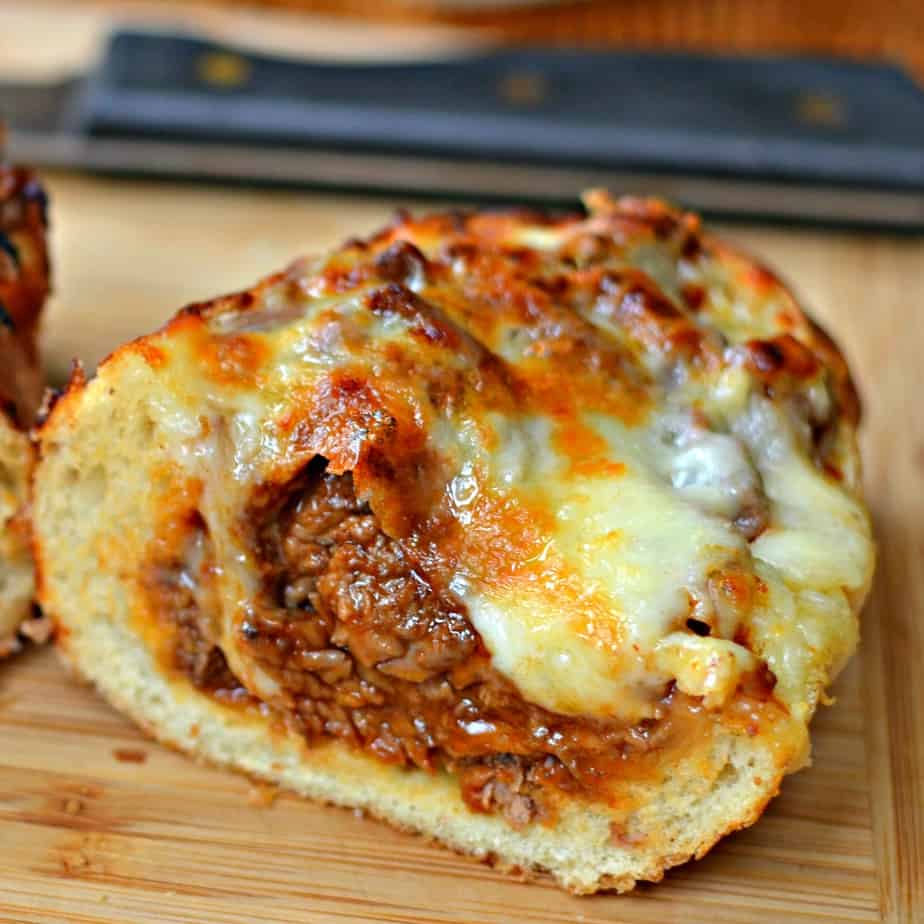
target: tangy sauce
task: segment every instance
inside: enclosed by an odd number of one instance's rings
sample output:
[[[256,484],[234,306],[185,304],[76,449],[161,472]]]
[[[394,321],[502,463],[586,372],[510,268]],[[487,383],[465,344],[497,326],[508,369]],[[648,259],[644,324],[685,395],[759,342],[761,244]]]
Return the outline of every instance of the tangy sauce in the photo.
[[[554,817],[557,794],[564,793],[609,801],[612,781],[654,778],[680,749],[705,746],[718,718],[697,700],[667,686],[653,719],[631,726],[612,720],[556,714],[526,701],[512,684],[492,667],[490,657],[458,598],[440,588],[398,542],[384,535],[369,508],[356,499],[350,475],[332,475],[318,458],[286,488],[256,502],[248,517],[264,576],[264,590],[235,632],[244,658],[274,679],[279,692],[262,703],[237,680],[210,633],[208,616],[200,611],[194,584],[209,568],[194,576],[180,563],[153,567],[147,590],[170,625],[172,666],[221,702],[268,709],[313,743],[335,738],[388,764],[449,770],[458,776],[464,801],[475,811],[501,813],[515,827]],[[771,698],[771,679],[750,679],[746,709],[733,720],[757,723]],[[194,517],[188,519],[193,530],[204,528]],[[204,538],[197,534],[193,545],[200,550]]]

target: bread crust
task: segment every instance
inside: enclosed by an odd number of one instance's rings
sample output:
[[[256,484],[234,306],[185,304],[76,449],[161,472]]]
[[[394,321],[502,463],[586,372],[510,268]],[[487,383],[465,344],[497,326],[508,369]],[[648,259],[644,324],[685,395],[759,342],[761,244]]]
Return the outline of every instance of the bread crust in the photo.
[[[39,642],[47,638],[47,626],[33,610],[34,584],[29,546],[28,485],[35,456],[28,434],[40,403],[43,384],[36,339],[41,311],[49,290],[50,274],[46,240],[47,220],[47,197],[35,174],[29,170],[0,164],[0,466],[5,474],[0,499],[0,584],[3,588],[0,609],[0,658],[17,650],[26,637]]]
[[[853,436],[859,409],[846,365],[829,339],[818,332],[774,276],[728,246],[700,234],[694,220],[654,203],[597,201],[592,218],[552,219],[533,213],[403,219],[368,242],[348,245],[316,274],[303,262],[246,292],[185,309],[161,332],[124,346],[103,363],[92,382],[77,374],[40,430],[40,459],[34,489],[39,600],[56,622],[59,651],[67,661],[150,734],[173,747],[322,801],[352,807],[514,872],[551,874],[562,887],[581,894],[605,888],[626,891],[639,880],[658,881],[668,867],[702,855],[723,835],[754,822],[778,790],[783,776],[806,762],[808,722],[829,680],[852,649],[856,614],[869,582],[870,563],[862,559],[849,596],[810,597],[816,645],[799,651],[801,668],[791,676],[780,674],[772,712],[759,721],[731,721],[740,688],[733,679],[725,695],[731,712],[702,693],[704,708],[716,717],[707,734],[655,752],[644,771],[613,780],[606,799],[559,797],[554,818],[516,829],[498,815],[471,811],[453,777],[442,770],[389,766],[341,741],[313,742],[261,709],[228,704],[197,688],[164,654],[164,631],[143,589],[143,573],[165,517],[180,522],[176,450],[171,433],[185,427],[220,389],[248,401],[257,380],[264,396],[274,365],[264,341],[247,335],[269,323],[283,330],[297,313],[288,299],[316,298],[320,277],[342,295],[361,288],[374,316],[412,325],[422,350],[442,349],[484,376],[479,391],[509,389],[503,365],[491,359],[464,325],[421,298],[408,297],[375,274],[414,276],[424,258],[401,243],[410,238],[431,253],[446,253],[459,226],[493,243],[513,230],[524,237],[566,232],[595,247],[594,236],[633,241],[639,233],[659,248],[664,227],[685,260],[694,247],[708,249],[718,299],[733,284],[759,307],[771,292],[770,312],[756,326],[772,333],[726,347],[761,398],[801,407],[800,381],[828,381],[838,410],[824,417],[827,434],[813,465],[838,469],[825,477],[825,498],[844,499],[862,534],[864,513],[857,496],[857,457]],[[324,455],[336,472],[350,471],[389,535],[399,536],[426,501],[427,459],[397,426],[387,430],[371,458],[356,450],[349,426],[361,424],[368,435],[377,422],[368,409],[375,396],[339,406],[297,405],[298,389],[288,384],[283,401],[294,437],[260,478],[282,480],[316,454]],[[655,295],[647,275],[636,290],[620,279],[618,319],[644,349],[682,357],[698,370],[723,360],[693,320],[703,294]],[[250,509],[225,486],[220,442],[204,453],[232,520],[240,521]],[[186,350],[194,357],[192,375],[177,372],[183,407],[169,405],[166,382]],[[774,650],[760,643],[761,624],[753,621],[749,656],[776,665]],[[521,280],[506,278],[501,298],[516,301]],[[203,429],[209,439],[226,439],[219,416]],[[470,259],[472,253],[459,245],[445,260]],[[749,513],[736,528],[761,534]],[[240,670],[240,656],[223,644],[232,670]],[[525,264],[532,259],[526,244],[510,258]],[[558,293],[562,286],[549,274],[540,284]],[[331,441],[317,448],[318,419]],[[394,489],[377,494],[382,476],[392,480]],[[740,304],[729,302],[714,311],[741,312]],[[355,370],[349,384],[352,395],[362,390]],[[678,297],[688,301],[689,315],[675,308]],[[573,277],[584,280],[576,251]],[[555,315],[556,331],[568,323],[565,315]],[[249,692],[260,687],[246,674]]]

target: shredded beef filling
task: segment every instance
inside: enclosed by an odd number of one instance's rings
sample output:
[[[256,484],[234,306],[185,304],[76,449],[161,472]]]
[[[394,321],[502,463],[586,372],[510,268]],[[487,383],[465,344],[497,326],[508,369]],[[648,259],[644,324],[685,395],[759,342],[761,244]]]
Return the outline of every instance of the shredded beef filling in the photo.
[[[200,577],[183,563],[175,563],[170,566],[154,568],[148,584],[148,592],[156,595],[157,610],[161,618],[172,626],[172,657],[174,666],[185,674],[198,689],[227,698],[241,698],[246,692],[230,670],[222,650],[210,641],[212,633],[204,621],[206,617],[196,597],[195,588]]]
[[[463,603],[423,574],[398,542],[383,534],[368,506],[356,500],[350,474],[336,476],[324,471],[322,462],[309,467],[281,499],[259,505],[249,513],[256,529],[255,542],[264,563],[265,592],[239,630],[246,657],[275,679],[283,691],[282,702],[271,703],[309,740],[340,739],[391,764],[447,769],[457,775],[465,802],[475,811],[501,813],[515,828],[554,813],[553,789],[599,798],[608,776],[625,772],[625,759],[658,746],[670,733],[672,716],[686,698],[672,689],[665,692],[663,719],[629,727],[616,722],[555,714],[525,701],[512,684],[492,668],[489,654],[468,618]],[[174,663],[199,687],[226,698],[242,698],[244,692],[229,670],[221,651],[211,643],[186,575],[159,582],[162,606],[176,625]]]

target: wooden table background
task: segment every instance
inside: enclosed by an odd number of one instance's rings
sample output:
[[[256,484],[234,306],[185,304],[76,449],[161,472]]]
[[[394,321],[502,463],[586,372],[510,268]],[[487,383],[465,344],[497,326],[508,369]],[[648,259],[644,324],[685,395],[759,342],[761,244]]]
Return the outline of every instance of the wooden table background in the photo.
[[[345,812],[281,796],[271,805],[243,779],[201,767],[150,742],[61,670],[51,651],[33,651],[0,668],[0,922],[380,922],[670,922],[921,921],[924,916],[924,411],[924,240],[737,226],[727,233],[777,266],[839,339],[855,368],[867,409],[863,436],[868,492],[880,544],[879,574],[863,622],[863,648],[837,685],[838,705],[819,714],[815,729],[815,766],[791,779],[758,826],[726,840],[706,859],[670,873],[665,882],[624,897],[570,898],[543,881],[523,886],[487,868]],[[59,174],[49,176],[57,289],[44,326],[49,370],[60,378],[75,355],[91,365],[115,345],[159,323],[184,303],[246,285],[297,256],[380,225],[398,203],[377,199],[120,182]],[[187,17],[224,35],[283,45],[383,54],[453,45],[458,39],[441,28],[413,31],[393,26],[347,29],[340,21],[217,15],[219,11],[134,4],[125,15]],[[84,61],[112,16],[112,8],[0,4],[0,73],[58,73]]]
[[[240,6],[257,5],[403,23],[429,23],[488,31],[500,41],[682,48],[704,50],[847,55],[859,58],[880,57],[901,61],[924,79],[924,7],[919,0],[886,0],[877,4],[862,0],[574,0],[562,2],[519,0],[412,0],[210,0],[215,4]]]
[[[197,0],[212,7],[217,18],[224,16],[222,8],[241,12],[265,9],[318,16],[416,27],[425,24],[473,32],[499,42],[654,47],[777,53],[836,54],[862,58],[885,58],[903,62],[924,80],[924,7],[919,0],[887,0],[876,4],[863,0],[556,0],[358,0]],[[50,0],[58,6],[107,6],[112,10],[138,5],[137,0]],[[189,7],[191,3],[159,0],[157,6]]]

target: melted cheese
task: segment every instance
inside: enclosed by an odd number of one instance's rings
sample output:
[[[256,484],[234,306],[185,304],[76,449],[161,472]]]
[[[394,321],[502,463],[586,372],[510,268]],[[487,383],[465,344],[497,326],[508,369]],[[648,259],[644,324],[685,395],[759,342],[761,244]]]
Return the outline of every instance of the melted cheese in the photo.
[[[538,552],[529,549],[506,573],[481,572],[476,549],[472,551],[473,566],[460,561],[460,593],[498,668],[510,677],[529,699],[563,713],[631,716],[636,719],[651,715],[672,673],[660,671],[650,656],[658,642],[687,617],[689,589],[704,588],[709,574],[747,555],[746,542],[724,520],[704,514],[694,503],[679,497],[669,480],[659,477],[650,457],[658,451],[645,441],[646,432],[628,429],[617,421],[597,416],[589,428],[605,438],[605,460],[575,475],[572,461],[557,453],[549,429],[532,424],[528,438],[502,430],[498,435],[500,465],[486,478],[488,491],[509,484],[528,510],[537,506],[551,513]],[[509,446],[528,447],[528,451],[511,452]]]
[[[364,463],[369,447],[411,446],[427,463],[434,508],[449,512],[458,529],[445,549],[426,532],[426,516],[403,539],[452,567],[449,588],[464,602],[497,667],[530,700],[556,712],[637,720],[654,715],[669,683],[717,708],[733,694],[741,675],[764,661],[778,677],[778,693],[799,717],[809,715],[821,686],[856,643],[856,608],[871,580],[872,546],[867,515],[854,494],[815,465],[793,414],[764,397],[757,379],[737,360],[679,361],[665,348],[654,361],[651,342],[604,319],[586,298],[574,312],[562,312],[538,292],[495,294],[486,272],[475,287],[467,261],[453,256],[434,283],[418,268],[407,277],[417,299],[370,309],[369,300],[385,283],[367,278],[334,293],[322,262],[262,293],[262,302],[245,314],[219,312],[203,325],[177,324],[161,338],[171,355],[157,416],[181,450],[173,455],[205,485],[203,515],[217,544],[224,649],[232,669],[262,695],[275,696],[277,686],[240,657],[235,632],[257,590],[257,565],[236,521],[257,485],[284,481],[317,452],[338,470],[355,469],[354,480],[389,529],[389,510],[409,507],[401,487]],[[613,243],[612,267],[633,267],[655,281],[673,304],[691,281],[707,288],[707,308],[687,325],[737,342],[778,332],[773,319],[788,296],[775,288],[766,299],[740,285],[720,259],[693,268],[647,237],[640,247]],[[247,337],[258,364],[238,381],[201,374],[202,342]],[[582,226],[513,227],[509,239],[541,251],[538,273],[562,272],[545,264]],[[737,514],[757,501],[766,505],[767,528],[750,543],[735,523]],[[442,242],[410,224],[399,231],[433,258]],[[825,414],[830,397],[820,378],[806,390],[808,405]],[[713,586],[725,574],[749,592],[718,599]],[[341,416],[327,417],[326,395],[336,386],[343,391]],[[712,628],[705,638],[686,629],[690,616]],[[423,464],[395,455],[396,470]]]

